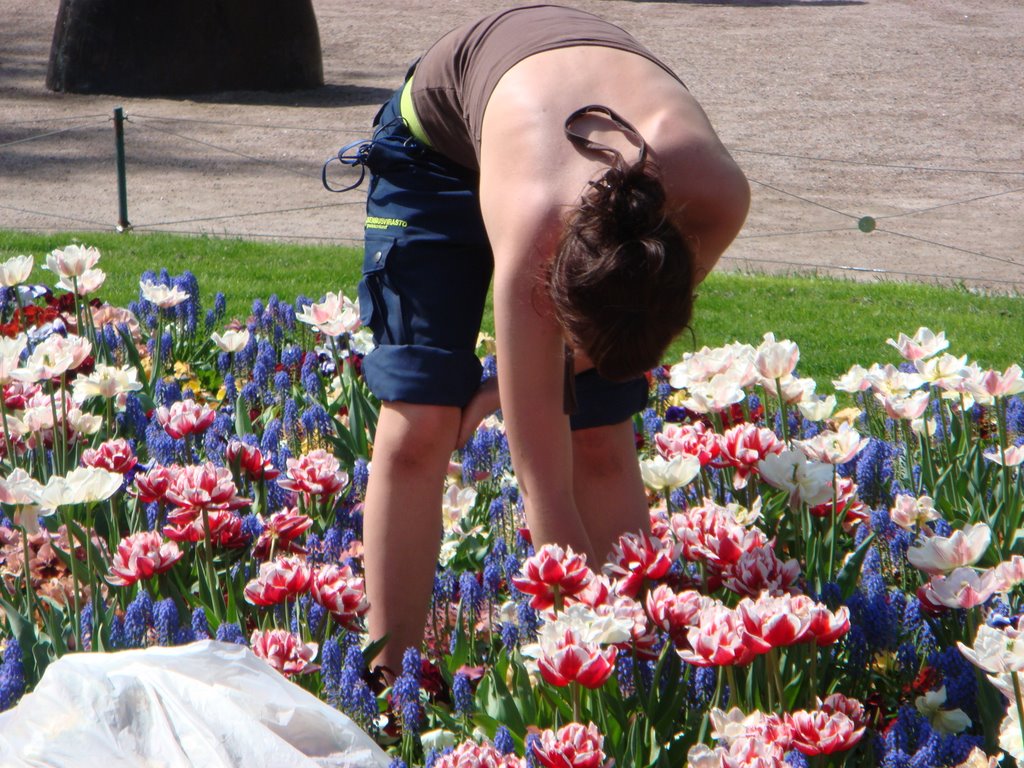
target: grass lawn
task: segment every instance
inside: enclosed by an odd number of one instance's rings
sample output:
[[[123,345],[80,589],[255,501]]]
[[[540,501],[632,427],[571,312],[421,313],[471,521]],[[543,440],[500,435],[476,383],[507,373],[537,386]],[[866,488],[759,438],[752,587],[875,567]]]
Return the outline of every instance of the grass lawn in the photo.
[[[967,354],[982,365],[1001,368],[1024,361],[1024,297],[978,295],[969,291],[908,283],[857,282],[824,278],[770,276],[714,273],[700,288],[691,335],[684,335],[671,348],[665,362],[675,362],[683,352],[705,345],[716,346],[735,340],[757,344],[767,330],[801,345],[800,374],[815,378],[821,390],[830,390],[830,379],[847,370],[852,363],[900,362],[901,358],[885,341],[901,332],[913,334],[920,325],[947,332],[953,354]],[[361,253],[353,248],[269,243],[151,234],[30,234],[0,230],[0,261],[21,254],[34,255],[37,266],[33,279],[52,285],[55,276],[40,268],[50,250],[75,242],[96,246],[103,253],[99,266],[109,275],[99,295],[111,303],[123,306],[137,298],[139,277],[144,271],[165,268],[173,275],[190,269],[198,278],[205,306],[211,306],[216,291],[226,294],[229,316],[245,317],[253,299],[265,299],[272,294],[290,302],[301,294],[318,300],[325,292],[341,290],[353,297],[359,277]],[[494,329],[489,308],[484,329]]]

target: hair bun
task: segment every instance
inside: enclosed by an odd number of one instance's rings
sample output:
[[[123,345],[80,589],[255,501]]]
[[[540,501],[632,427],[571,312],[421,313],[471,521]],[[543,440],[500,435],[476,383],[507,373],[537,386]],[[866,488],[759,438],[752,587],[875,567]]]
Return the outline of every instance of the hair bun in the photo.
[[[599,180],[593,182],[585,203],[605,215],[609,229],[625,239],[644,237],[660,227],[664,220],[665,193],[659,180],[646,162],[641,162],[629,167],[613,167],[604,173]]]

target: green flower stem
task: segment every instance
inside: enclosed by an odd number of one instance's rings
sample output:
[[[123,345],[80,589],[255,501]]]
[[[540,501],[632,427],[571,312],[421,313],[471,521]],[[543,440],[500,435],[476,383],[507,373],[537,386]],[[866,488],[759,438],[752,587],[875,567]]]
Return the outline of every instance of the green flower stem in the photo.
[[[65,395],[67,380],[67,375],[66,372],[61,375],[60,387],[61,397],[61,417],[62,417],[60,429],[62,474],[66,473],[68,466],[68,420],[67,399]],[[54,441],[54,449],[56,449],[56,435]]]
[[[74,622],[72,629],[72,634],[75,639],[75,650],[82,650],[81,637],[79,597],[80,599],[80,585],[77,574],[74,538],[71,527],[71,514],[64,505],[60,509],[60,515],[64,523],[68,539],[73,589],[72,602],[72,611]]]
[[[960,417],[962,430],[964,437],[967,442],[965,448],[970,449],[973,435],[969,419],[967,415],[966,402],[963,393],[960,393]]]
[[[80,300],[78,292],[78,281],[77,276],[72,275],[72,289],[76,321],[76,327],[80,335],[82,335],[83,327],[81,308]]]
[[[202,509],[202,516],[204,528],[204,562],[211,599],[211,607],[219,623],[223,618],[221,608],[221,600],[215,598],[215,592],[217,584],[216,574],[213,562],[212,535],[210,528],[208,511],[204,506]]]
[[[771,679],[778,697],[780,711],[785,709],[786,705],[785,695],[785,688],[780,674],[779,665],[778,649],[774,647],[768,651],[767,662]],[[773,686],[768,686],[769,690]]]
[[[916,495],[920,495],[920,487],[914,484],[912,472],[913,458],[914,453],[909,422],[901,418],[900,423],[900,427],[906,452],[906,456],[904,466],[906,487],[912,489]]]
[[[24,560],[23,565],[23,570],[25,581],[26,615],[30,623],[34,621],[34,591],[32,585],[30,561],[31,563],[31,553],[29,545],[27,528],[23,525],[19,526],[22,535],[23,553]]]
[[[115,415],[113,398],[107,398],[105,404],[105,413],[107,424],[107,435],[108,439],[112,439],[116,437],[116,415]]]
[[[729,688],[729,697],[726,709],[730,709],[735,706],[738,699],[738,693],[737,680],[734,666],[726,664],[725,669],[727,681]]]
[[[813,703],[817,695],[818,687],[817,670],[818,672],[818,647],[816,643],[811,645],[810,652],[809,676],[810,686],[808,701],[809,706]]]
[[[948,466],[951,461],[949,437],[949,425],[947,417],[946,408],[940,392],[935,387],[939,405],[938,410],[941,424],[943,437],[942,446],[942,460],[944,466]]]
[[[581,723],[581,685],[577,682],[570,682],[570,692],[572,705],[572,709],[574,722]]]
[[[157,322],[156,333],[154,339],[154,347],[152,361],[152,367],[150,375],[150,383],[151,393],[159,374],[161,367],[162,351],[163,312],[158,306],[157,311]]]
[[[1022,696],[1021,686],[1019,678],[1019,672],[1013,671],[1011,675],[1018,716],[1018,723],[1021,729],[1021,733],[1024,734],[1024,700]]]
[[[1006,402],[1004,397],[996,398],[994,408],[996,415],[999,443],[1000,465],[1000,479],[1003,504],[1009,506],[1012,502],[1010,494],[1010,477],[1011,467],[1006,466],[1006,450],[1008,443],[1008,437],[1006,423]],[[1014,536],[1015,528],[1004,530],[1003,542],[1010,542]],[[1007,515],[999,515],[1005,519]]]
[[[6,406],[2,391],[3,387],[0,384],[0,418],[2,418],[2,424],[7,458],[10,463],[12,469],[18,468],[17,457],[11,439]]]
[[[838,468],[834,463],[832,466],[832,511],[830,529],[829,554],[827,577],[828,582],[832,580],[834,575],[836,540],[838,536],[838,522],[842,512],[838,506],[838,491],[837,487],[838,477]]]
[[[783,442],[789,448],[789,441],[787,412],[781,386],[781,379],[776,377],[775,382],[776,394],[779,406],[780,426],[782,434]]]
[[[56,404],[56,395],[52,380],[49,387],[50,391],[50,396],[51,410],[53,422],[52,437],[53,442],[52,457],[52,474],[64,475],[63,459],[64,455],[63,447],[58,453],[57,445],[58,443],[58,432],[63,429],[63,425],[58,419]],[[45,454],[45,447],[41,446],[41,453]]]

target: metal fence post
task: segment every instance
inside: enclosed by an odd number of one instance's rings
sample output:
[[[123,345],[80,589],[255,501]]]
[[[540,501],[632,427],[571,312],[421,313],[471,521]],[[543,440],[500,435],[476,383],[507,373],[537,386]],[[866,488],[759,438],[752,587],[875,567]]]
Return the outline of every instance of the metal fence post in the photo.
[[[131,225],[128,219],[124,140],[124,118],[123,107],[114,107],[115,142],[116,146],[116,162],[119,212],[118,213],[118,222],[116,228],[117,232],[125,232],[131,230]]]

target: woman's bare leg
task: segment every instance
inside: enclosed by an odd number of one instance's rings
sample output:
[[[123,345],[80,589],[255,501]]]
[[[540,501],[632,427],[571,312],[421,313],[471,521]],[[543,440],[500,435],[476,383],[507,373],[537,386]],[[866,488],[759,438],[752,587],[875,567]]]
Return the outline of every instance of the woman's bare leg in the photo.
[[[632,421],[628,420],[618,424],[575,431],[573,435],[574,493],[577,507],[599,562],[588,564],[598,572],[620,536],[625,533],[651,530],[646,493],[640,474]]]
[[[370,640],[376,640],[387,634],[389,641],[374,663],[399,671],[403,652],[410,646],[419,647],[422,642],[433,586],[442,530],[440,507],[445,474],[459,429],[461,410],[454,407],[417,405],[393,402],[382,404],[375,440],[364,511],[364,557],[367,593],[370,603],[368,622]]]

